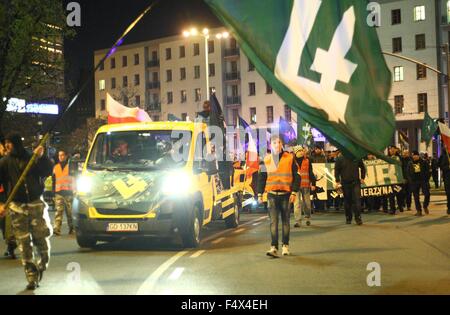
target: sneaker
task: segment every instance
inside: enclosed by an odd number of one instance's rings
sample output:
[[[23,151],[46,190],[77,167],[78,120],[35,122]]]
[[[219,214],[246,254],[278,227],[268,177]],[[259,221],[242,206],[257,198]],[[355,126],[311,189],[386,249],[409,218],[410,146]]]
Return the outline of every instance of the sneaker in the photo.
[[[408,207],[407,210],[408,211],[412,211],[412,209]]]
[[[424,207],[424,211],[427,216],[429,213],[429,209],[426,207]]]
[[[282,248],[282,255],[284,256],[288,256],[290,255],[289,246],[287,245],[283,245]]]
[[[58,230],[54,229],[53,234],[56,236],[61,236],[61,232]]]
[[[278,254],[277,248],[275,246],[271,246],[270,250],[265,253],[267,254],[265,255],[270,256],[274,258],[278,258],[279,257]]]
[[[309,219],[306,220],[306,225],[309,226],[311,225],[311,223]]]
[[[417,217],[423,216],[421,212],[416,212],[415,216],[419,216]]]
[[[69,230],[68,234],[70,235],[74,234],[74,229],[72,226]]]
[[[361,219],[356,219],[356,224],[358,225],[362,225],[363,223]]]
[[[38,281],[30,281],[26,287],[27,290],[34,290],[39,287]]]
[[[294,225],[294,228],[300,228],[301,226],[302,225],[298,222],[297,221]]]
[[[352,222],[352,220],[346,220],[346,224],[351,224]]]

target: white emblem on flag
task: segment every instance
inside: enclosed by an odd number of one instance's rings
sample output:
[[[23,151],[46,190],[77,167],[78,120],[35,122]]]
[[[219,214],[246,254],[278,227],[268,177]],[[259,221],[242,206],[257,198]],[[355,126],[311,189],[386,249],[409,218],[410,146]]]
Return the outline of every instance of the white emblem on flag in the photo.
[[[346,123],[345,114],[349,99],[348,95],[335,90],[337,80],[348,84],[357,67],[358,66],[345,58],[352,45],[356,20],[353,6],[344,13],[343,18],[335,32],[328,52],[318,47],[311,69],[321,73],[321,82],[319,83],[298,75],[303,52],[316,20],[322,1],[318,0],[294,0],[289,27],[277,56],[275,71],[275,76],[297,96],[309,106],[325,111],[328,115],[330,121]]]

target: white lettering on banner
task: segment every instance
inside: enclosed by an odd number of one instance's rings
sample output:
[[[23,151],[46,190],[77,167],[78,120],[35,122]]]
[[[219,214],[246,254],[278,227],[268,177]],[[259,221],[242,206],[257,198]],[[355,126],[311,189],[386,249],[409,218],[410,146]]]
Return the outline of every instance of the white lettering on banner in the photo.
[[[378,183],[377,178],[375,173],[375,169],[374,167],[370,167],[366,166],[366,177],[365,181],[367,186],[374,186],[378,185]]]
[[[329,121],[346,122],[345,117],[349,96],[335,90],[336,82],[340,81],[348,84],[358,65],[349,61],[345,58],[352,45],[356,19],[353,5],[344,13],[343,18],[334,35],[328,52],[318,47],[311,70],[321,73],[321,82],[319,83],[298,75],[303,53],[308,39],[315,23],[322,1],[318,0],[294,0],[289,26],[277,57],[275,68],[275,76],[298,97],[309,106],[325,111],[328,115]]]
[[[385,183],[387,182],[388,184],[395,183],[397,180],[395,165],[387,164],[382,164],[374,166],[376,171],[376,175],[378,183]]]

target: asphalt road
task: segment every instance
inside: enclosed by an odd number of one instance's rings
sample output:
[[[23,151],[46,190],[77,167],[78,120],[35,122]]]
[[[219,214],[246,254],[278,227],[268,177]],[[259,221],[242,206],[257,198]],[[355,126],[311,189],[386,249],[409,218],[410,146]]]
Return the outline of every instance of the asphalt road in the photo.
[[[450,218],[445,211],[445,196],[432,196],[431,215],[420,218],[413,216],[414,211],[392,216],[381,213],[363,214],[364,226],[344,225],[344,215],[340,213],[318,213],[314,215],[311,227],[291,228],[291,256],[274,259],[264,255],[270,244],[269,221],[265,214],[242,214],[242,226],[233,230],[226,230],[223,222],[217,222],[204,229],[202,245],[196,250],[183,250],[176,241],[158,240],[123,240],[113,243],[100,243],[95,250],[80,250],[73,236],[52,237],[52,260],[39,289],[33,292],[23,290],[26,284],[20,262],[0,257],[0,294],[180,294],[184,295],[233,294],[388,294],[450,294]],[[367,270],[369,263],[378,263],[380,286],[368,286],[366,278],[372,279],[373,269]],[[5,247],[2,241],[0,252],[4,252]]]

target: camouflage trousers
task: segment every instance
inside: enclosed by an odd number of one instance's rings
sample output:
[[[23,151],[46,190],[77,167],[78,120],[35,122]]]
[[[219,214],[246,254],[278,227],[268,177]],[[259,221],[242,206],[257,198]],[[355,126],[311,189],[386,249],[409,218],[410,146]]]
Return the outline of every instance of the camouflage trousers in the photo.
[[[13,230],[22,258],[22,263],[25,267],[28,264],[35,264],[42,270],[46,270],[50,259],[50,243],[49,239],[52,233],[52,229],[50,223],[47,204],[42,199],[38,199],[29,203],[20,203],[12,202],[9,206]],[[39,255],[39,257],[35,259],[34,252],[34,247]]]
[[[14,234],[13,232],[11,219],[11,215],[7,214],[3,219],[3,236],[7,247],[11,247],[15,248],[15,243],[16,245]]]
[[[69,228],[69,229],[73,229],[72,210],[72,205],[73,197],[71,196],[63,196],[56,193],[55,196],[55,208],[56,210],[54,226],[54,230],[60,232],[62,224],[64,212],[66,213],[67,220]]]

